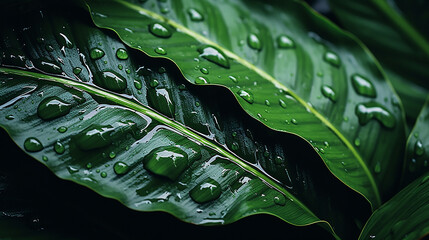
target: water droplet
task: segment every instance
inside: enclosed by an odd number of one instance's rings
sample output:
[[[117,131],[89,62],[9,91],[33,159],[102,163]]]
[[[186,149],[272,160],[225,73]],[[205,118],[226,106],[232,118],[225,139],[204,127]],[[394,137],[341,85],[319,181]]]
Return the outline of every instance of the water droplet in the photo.
[[[65,133],[68,129],[67,127],[63,126],[60,127],[56,130],[61,133]]]
[[[219,198],[222,192],[221,186],[218,182],[211,178],[207,178],[194,187],[190,192],[190,196],[195,202],[200,203],[205,203],[216,199]]]
[[[110,125],[91,125],[76,136],[76,143],[80,149],[85,150],[90,150],[104,147],[109,145],[112,143],[111,134],[114,130],[114,128]]]
[[[375,102],[369,102],[367,103],[361,103],[356,106],[355,111],[356,114],[358,118],[361,125],[363,125],[367,124],[370,120],[375,118],[377,120],[384,126],[388,128],[392,128],[394,127],[396,122],[395,118],[389,111],[379,104]]]
[[[65,152],[65,148],[63,144],[61,142],[57,141],[54,145],[54,149],[56,153],[61,154],[63,154]]]
[[[193,8],[189,8],[187,12],[188,12],[189,18],[190,16],[191,21],[197,21],[195,22],[203,21],[204,19],[204,17],[197,9]]]
[[[126,163],[119,161],[115,163],[113,167],[114,171],[117,175],[121,175],[125,174],[129,171],[129,167]]]
[[[238,83],[237,77],[236,79],[234,76],[229,76],[229,78],[232,82],[237,83]]]
[[[112,150],[109,154],[109,158],[113,159],[114,158],[116,157],[116,153],[113,151]]]
[[[49,160],[47,156],[42,156],[42,160],[46,162],[47,161]]]
[[[374,168],[374,172],[376,173],[380,173],[381,171],[381,163],[378,161],[375,166]]]
[[[266,106],[270,106],[271,104],[269,100],[265,100],[265,104]]]
[[[184,151],[179,148],[175,146],[162,146],[154,149],[148,154],[144,157],[143,161],[143,165],[145,169],[155,174],[166,177],[172,180],[177,179],[179,175],[183,172],[188,165],[188,155]]]
[[[107,173],[103,171],[103,172],[100,173],[100,175],[102,178],[106,178],[107,177]]]
[[[142,84],[139,79],[136,79],[135,78],[134,83],[135,88],[139,90],[142,89]]]
[[[230,68],[230,64],[228,59],[222,51],[212,46],[206,46],[199,48],[198,51],[200,54],[200,56],[222,67],[226,68]]]
[[[231,150],[236,151],[239,149],[239,146],[237,142],[233,142],[231,146]]]
[[[289,37],[285,35],[280,35],[277,39],[277,44],[279,48],[284,48],[282,49],[290,48],[294,48],[295,46],[295,44],[293,40]]]
[[[91,169],[92,167],[92,163],[87,163],[86,167],[87,169]]]
[[[340,57],[339,59],[338,55],[330,51],[327,51],[324,55],[323,59],[330,64],[335,67],[339,67],[341,64]]]
[[[157,54],[162,55],[166,55],[167,53],[167,52],[164,48],[160,47],[156,47],[154,50]]]
[[[282,108],[286,108],[287,106],[285,101],[281,99],[279,99],[279,103]]]
[[[128,59],[128,54],[127,50],[123,48],[119,48],[116,52],[116,54],[117,58],[121,60],[125,60]]]
[[[148,91],[148,98],[150,105],[162,113],[170,117],[173,117],[175,113],[175,106],[173,101],[171,97],[170,96],[170,92],[166,89],[162,88],[160,89],[156,89]]]
[[[152,88],[156,88],[159,84],[159,81],[158,80],[153,78],[153,79],[150,80],[149,84]]]
[[[281,156],[276,156],[274,160],[274,163],[278,165],[282,164],[284,160],[283,159]]]
[[[354,141],[355,146],[359,147],[361,145],[361,141],[360,138],[356,138]]]
[[[53,52],[54,50],[53,46],[49,44],[48,43],[45,47],[45,49],[49,52]]]
[[[67,169],[70,174],[73,174],[79,171],[79,169],[75,167],[71,166],[67,166]]]
[[[208,74],[209,72],[210,71],[206,68],[201,68],[200,71],[204,74]]]
[[[38,139],[33,137],[28,137],[24,142],[24,147],[26,151],[31,152],[36,152],[40,151],[44,148],[42,144]]]
[[[38,106],[37,111],[38,116],[42,119],[45,120],[50,120],[63,116],[67,115],[70,111],[72,105],[64,101],[60,98],[56,96],[51,96],[53,97],[48,97],[42,100]]]
[[[35,61],[34,63],[37,68],[44,72],[56,74],[61,74],[62,72],[62,70],[60,66],[53,62],[51,62],[47,60],[42,60],[44,61]]]
[[[293,124],[297,125],[298,123],[298,121],[296,119],[292,118],[291,121]]]
[[[415,155],[420,156],[421,156],[425,153],[425,149],[421,140],[417,140],[414,146],[414,151]]]
[[[200,76],[196,78],[195,83],[196,84],[200,85],[203,84],[207,84],[209,83],[207,79],[203,77]]]
[[[155,36],[163,38],[167,38],[171,37],[172,33],[169,27],[166,25],[162,23],[152,23],[150,24],[149,25],[149,31]]]
[[[275,196],[274,199],[274,203],[278,205],[283,206],[286,204],[286,198],[282,195],[277,195],[279,196]]]
[[[8,120],[12,120],[16,118],[12,115],[8,115],[4,117]]]
[[[261,41],[257,35],[252,33],[253,34],[249,34],[249,36],[247,38],[247,42],[250,48],[257,50],[261,50],[262,49],[262,45]]]
[[[73,72],[75,75],[79,75],[81,73],[82,69],[83,68],[78,67],[74,67],[76,68],[73,68]]]
[[[326,85],[324,85],[321,87],[321,91],[324,96],[329,99],[333,102],[336,102],[337,98],[337,96],[334,90],[330,87]]]
[[[127,82],[126,79],[119,74],[115,72],[111,71],[105,71],[101,73],[101,80],[97,79],[96,79],[95,83],[100,86],[106,88],[111,91],[120,92],[125,90],[127,86]]]
[[[251,104],[254,102],[254,98],[252,93],[241,89],[236,93],[246,101]]]
[[[123,65],[122,64],[118,64],[118,69],[121,70],[123,69]]]
[[[73,47],[73,44],[65,34],[61,33],[58,34],[61,36],[59,39],[61,45],[64,46],[65,46],[70,49]]]
[[[354,74],[351,78],[352,80],[352,84],[354,88],[355,91],[360,95],[368,97],[375,98],[377,94],[376,95],[376,90],[373,85],[369,80],[362,76],[358,74]]]
[[[96,60],[102,58],[105,54],[105,52],[101,49],[97,47],[92,49],[91,49],[90,53],[90,57],[91,59]]]

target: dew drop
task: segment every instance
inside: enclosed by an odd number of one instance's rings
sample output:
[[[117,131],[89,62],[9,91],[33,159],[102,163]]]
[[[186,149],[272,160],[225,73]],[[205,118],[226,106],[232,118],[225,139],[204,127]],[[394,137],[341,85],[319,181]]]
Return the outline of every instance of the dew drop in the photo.
[[[195,202],[200,203],[205,203],[216,199],[220,197],[222,190],[220,184],[212,178],[208,178],[196,185],[190,192],[190,196]]]
[[[265,104],[266,106],[270,106],[271,104],[269,100],[265,100]]]
[[[233,142],[231,146],[231,150],[236,151],[239,149],[239,146],[237,142]]]
[[[229,76],[229,78],[232,82],[237,83],[238,83],[238,82],[237,78],[233,76]]]
[[[355,146],[359,147],[361,145],[361,141],[360,138],[356,138],[354,141]]]
[[[140,80],[136,79],[135,78],[134,83],[135,88],[139,90],[142,89],[142,82],[141,84]]]
[[[204,19],[203,15],[196,9],[194,8],[189,8],[187,12],[191,20],[191,21],[200,22],[198,21],[203,21]]]
[[[421,140],[417,140],[414,146],[414,151],[415,155],[420,156],[421,156],[425,153],[425,149]]]
[[[75,75],[79,75],[81,73],[82,69],[83,68],[78,67],[74,67],[76,68],[73,68],[73,72]]]
[[[167,52],[164,48],[160,47],[156,47],[154,50],[157,54],[162,55],[166,55],[167,53]]]
[[[111,91],[120,92],[125,90],[127,86],[127,82],[125,78],[119,74],[113,71],[105,71],[101,73],[101,80],[96,81],[95,83],[100,86],[106,88]]]
[[[283,159],[281,156],[276,156],[274,160],[274,163],[278,165],[282,164],[284,160]]]
[[[152,88],[156,88],[159,84],[159,81],[158,80],[153,78],[153,79],[150,80],[149,84]]]
[[[149,24],[149,30],[154,36],[162,38],[167,38],[171,37],[172,33],[168,26],[162,23],[153,23]]]
[[[119,161],[115,163],[113,167],[114,171],[117,175],[121,175],[125,174],[129,171],[129,167],[126,163]]]
[[[42,156],[42,160],[46,162],[49,160],[47,156]]]
[[[339,67],[341,64],[340,57],[339,59],[338,55],[330,51],[327,51],[324,55],[323,59],[328,63],[335,67]]]
[[[374,167],[374,172],[376,173],[380,173],[381,171],[381,163],[378,161]]]
[[[200,76],[196,78],[195,83],[196,84],[200,85],[204,84],[208,84],[209,83],[207,79],[203,77]]]
[[[116,153],[113,151],[112,150],[109,154],[109,158],[113,159],[114,158],[116,157]]]
[[[279,104],[282,108],[286,108],[287,106],[285,101],[281,99],[279,99]]]
[[[356,106],[355,111],[356,114],[358,118],[361,125],[364,125],[368,123],[371,119],[375,119],[381,123],[384,127],[388,128],[392,128],[396,125],[396,121],[394,117],[389,111],[379,104],[375,102],[369,102],[367,103],[361,103]]]
[[[226,68],[230,68],[230,64],[228,59],[222,51],[212,46],[205,46],[200,48],[199,47],[198,52],[199,52],[201,57],[207,59],[207,60],[216,64],[222,67]]]
[[[8,115],[4,117],[8,120],[12,120],[16,118],[12,115]]]
[[[123,48],[119,48],[116,52],[116,54],[117,58],[121,60],[125,60],[128,59],[129,55],[128,57],[128,53],[127,50]]]
[[[277,195],[279,196],[275,196],[274,199],[274,203],[278,205],[283,206],[286,204],[286,198],[282,195]]]
[[[293,119],[292,117],[291,122],[296,125],[298,124],[298,121],[294,118]]]
[[[251,92],[240,89],[237,93],[240,97],[241,97],[246,101],[251,104],[254,102],[254,98],[252,93]]]
[[[36,152],[40,151],[44,148],[42,144],[38,139],[33,137],[28,137],[24,142],[24,147],[26,151],[31,152]]]
[[[96,48],[92,48],[90,52],[90,58],[94,60],[96,60],[102,58],[105,54],[105,52],[101,49],[97,47]]]
[[[285,49],[290,48],[294,48],[295,46],[295,44],[293,40],[289,37],[285,35],[280,35],[277,39],[277,44],[279,48]]]
[[[54,151],[58,154],[63,154],[65,152],[65,148],[63,144],[61,142],[57,141],[54,145]]]
[[[257,35],[252,33],[253,34],[249,34],[249,36],[247,38],[247,42],[250,48],[254,49],[259,51],[260,50],[262,49],[262,45],[261,41]]]
[[[377,94],[376,95],[376,90],[371,82],[366,78],[358,74],[354,74],[351,78],[352,80],[352,84],[355,91],[360,95],[368,97],[375,98]]]
[[[337,98],[337,96],[334,90],[330,87],[326,85],[324,85],[321,87],[321,91],[324,96],[329,99],[333,102],[336,102]]]
[[[48,97],[42,100],[38,106],[37,111],[38,116],[42,119],[45,120],[50,120],[63,116],[67,115],[70,111],[72,105],[64,101],[60,98],[56,96],[51,96],[53,97]]]
[[[177,179],[179,175],[183,172],[188,165],[188,155],[184,151],[179,148],[175,146],[162,146],[154,149],[148,154],[144,157],[143,161],[143,165],[145,169],[157,175],[163,176],[173,180]]]
[[[64,133],[69,129],[67,127],[63,126],[60,127],[56,130],[60,133]]]
[[[109,145],[112,143],[111,134],[114,130],[114,128],[110,125],[91,125],[76,136],[75,140],[78,147],[83,150],[91,150],[101,148]]]
[[[200,69],[201,73],[205,74],[209,74],[209,70],[206,68],[202,68]]]
[[[107,177],[107,173],[103,171],[103,172],[100,173],[100,175],[102,178],[106,178]]]

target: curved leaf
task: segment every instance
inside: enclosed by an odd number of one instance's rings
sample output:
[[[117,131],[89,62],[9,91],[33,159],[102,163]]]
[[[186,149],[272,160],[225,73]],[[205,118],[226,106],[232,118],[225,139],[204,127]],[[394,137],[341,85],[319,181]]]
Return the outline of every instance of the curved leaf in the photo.
[[[100,27],[114,30],[125,43],[152,56],[171,59],[177,64],[186,78],[192,83],[220,85],[226,87],[233,93],[247,113],[272,129],[297,134],[311,143],[334,175],[367,198],[376,207],[381,203],[381,195],[390,196],[397,181],[397,176],[404,138],[403,121],[399,101],[384,78],[373,58],[355,40],[327,21],[297,2],[290,1],[269,5],[254,1],[231,0],[220,3],[216,1],[146,1],[142,3],[137,1],[112,0],[108,1],[87,0],[94,23]],[[164,35],[153,33],[154,24],[162,25],[170,34]],[[200,19],[194,18],[193,11],[198,11]],[[226,60],[209,59],[214,55]],[[374,171],[376,166],[381,166],[380,171]],[[380,109],[381,115],[373,114]]]
[[[429,174],[425,174],[402,190],[390,200],[376,210],[366,224],[359,238],[360,239],[384,239],[388,240],[401,239],[423,239],[424,237],[429,235]]]
[[[415,125],[410,134],[408,138],[406,149],[405,159],[401,183],[404,187],[425,173],[429,172],[429,128],[428,130],[429,122],[429,96],[418,117]]]
[[[429,94],[429,83],[427,80],[429,77],[429,45],[427,33],[420,31],[424,28],[418,26],[426,23],[416,24],[415,20],[407,18],[412,15],[416,18],[420,17],[424,18],[425,1],[405,1],[397,0],[393,1],[381,0],[352,1],[330,0],[332,9],[344,26],[353,33],[357,35],[370,49],[380,61],[392,82],[402,99],[408,116],[413,122],[417,117],[420,109],[424,103],[427,95]],[[419,11],[411,10],[416,7],[422,10]]]
[[[171,62],[154,59],[126,47],[121,42],[80,20],[82,16],[74,9],[61,10],[56,8],[52,10],[38,9],[40,3],[36,2],[13,14],[21,13],[21,21],[12,25],[1,24],[3,34],[0,42],[1,56],[0,114],[1,124],[17,144],[29,154],[45,164],[58,176],[86,186],[102,195],[116,199],[133,209],[145,211],[166,211],[185,221],[201,224],[219,224],[233,222],[246,216],[261,213],[274,215],[294,225],[302,226],[316,223],[333,232],[329,222],[338,233],[347,238],[356,234],[359,228],[354,224],[365,218],[367,207],[354,192],[340,182],[327,170],[317,154],[300,137],[271,130],[244,114],[229,92],[215,86],[195,86],[185,81]],[[208,186],[213,192],[206,192]],[[156,160],[168,158],[162,162]]]

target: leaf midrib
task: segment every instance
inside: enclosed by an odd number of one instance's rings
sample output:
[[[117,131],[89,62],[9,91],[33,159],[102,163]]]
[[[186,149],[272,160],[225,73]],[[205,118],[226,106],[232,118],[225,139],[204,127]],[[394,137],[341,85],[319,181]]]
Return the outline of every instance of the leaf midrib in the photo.
[[[326,223],[334,234],[335,233],[328,221],[322,220],[318,217],[298,199],[269,176],[263,173],[259,170],[248,164],[242,159],[227,150],[223,147],[216,144],[202,135],[195,132],[180,123],[168,118],[145,106],[126,98],[107,91],[98,87],[68,79],[19,69],[0,67],[0,73],[6,75],[11,74],[24,77],[35,78],[39,80],[54,82],[73,87],[93,95],[96,95],[138,112],[142,113],[178,131],[185,136],[191,139],[214,150],[261,180],[269,187],[274,189],[280,192],[293,201],[314,218],[319,220],[309,224],[320,223]],[[287,222],[294,225],[294,224],[285,220]]]
[[[190,36],[203,43],[216,47],[224,52],[229,57],[235,60],[258,74],[263,78],[274,84],[274,86],[287,92],[297,100],[302,105],[312,113],[336,135],[346,146],[351,152],[361,166],[368,178],[377,201],[376,204],[377,206],[381,205],[381,198],[378,187],[372,174],[361,156],[353,145],[331,122],[298,95],[269,74],[236,54],[214,42],[209,39],[174,21],[165,17],[134,4],[121,0],[113,0],[131,9],[138,11],[139,14],[143,14],[154,19],[165,22],[169,24],[181,32]],[[368,198],[361,193],[360,194],[366,199]],[[87,4],[89,11],[91,7]],[[319,155],[323,160],[323,156]],[[343,180],[336,177],[341,181]],[[372,205],[371,201],[368,202]],[[108,28],[114,31],[114,29]],[[285,132],[287,131],[281,130],[279,130]],[[168,59],[168,57],[163,57]],[[170,60],[174,62],[171,58]],[[308,141],[304,138],[305,141]]]

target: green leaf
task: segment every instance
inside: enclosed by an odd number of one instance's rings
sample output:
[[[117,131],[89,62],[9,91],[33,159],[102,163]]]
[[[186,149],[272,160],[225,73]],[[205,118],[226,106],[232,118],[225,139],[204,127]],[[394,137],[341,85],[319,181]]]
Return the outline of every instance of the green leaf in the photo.
[[[404,187],[425,173],[429,172],[429,128],[428,130],[429,122],[429,96],[426,103],[423,107],[417,119],[416,123],[409,136],[406,147],[405,159],[401,183]]]
[[[364,1],[360,0],[352,1],[330,0],[332,9],[342,24],[350,31],[358,36],[370,49],[375,55],[382,65],[403,101],[407,116],[412,123],[417,117],[420,109],[424,103],[427,95],[429,94],[429,83],[427,80],[429,77],[429,48],[428,35],[421,31],[425,22],[417,23],[417,20],[420,16],[422,21],[425,16],[425,1],[405,1],[397,0],[393,1],[381,0],[368,0]],[[419,8],[419,11],[414,11],[414,8]],[[412,19],[408,18],[413,15]]]
[[[234,0],[222,2],[212,1],[132,1],[116,0],[104,1],[88,0],[87,3],[93,20],[97,26],[114,30],[126,44],[151,56],[170,59],[178,65],[185,78],[192,83],[224,86],[232,92],[247,113],[270,128],[299,135],[312,144],[333,174],[346,184],[367,198],[375,208],[380,205],[382,196],[390,196],[398,182],[397,176],[405,142],[403,119],[399,101],[374,60],[364,47],[351,36],[298,2],[290,1],[270,5],[255,1],[244,1]],[[152,30],[154,24],[160,24],[157,28],[170,33],[165,36]],[[192,19],[196,10],[201,16],[198,20]]]
[[[421,239],[429,234],[429,174],[426,173],[402,190],[390,200],[376,210],[366,224],[359,238],[360,239],[384,239],[388,240],[392,239]]]
[[[125,46],[122,42],[88,24],[88,16],[74,8],[55,5],[48,7],[38,1],[21,9],[10,11],[22,20],[16,23],[2,22],[0,85],[0,124],[17,144],[29,154],[44,164],[58,176],[86,186],[104,196],[118,200],[128,207],[140,211],[165,211],[187,222],[210,225],[230,223],[247,216],[263,213],[276,216],[293,225],[304,226],[316,223],[335,235],[334,231],[345,238],[358,235],[359,225],[369,212],[369,207],[364,200],[333,176],[307,142],[294,135],[272,130],[246,115],[229,92],[217,86],[196,86],[185,81],[176,66],[169,61],[149,57]],[[334,147],[326,144],[327,152]]]

